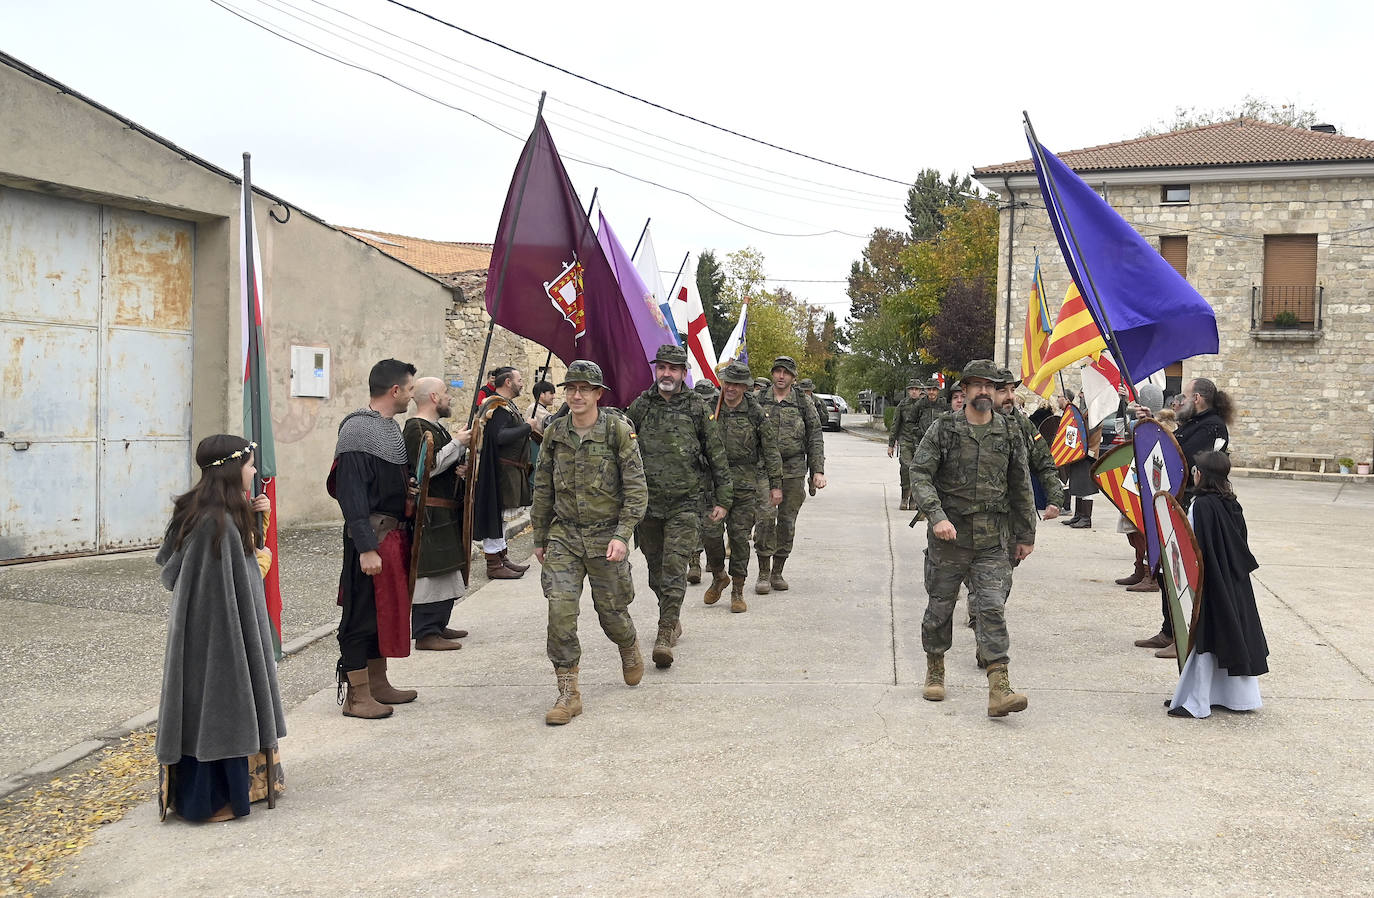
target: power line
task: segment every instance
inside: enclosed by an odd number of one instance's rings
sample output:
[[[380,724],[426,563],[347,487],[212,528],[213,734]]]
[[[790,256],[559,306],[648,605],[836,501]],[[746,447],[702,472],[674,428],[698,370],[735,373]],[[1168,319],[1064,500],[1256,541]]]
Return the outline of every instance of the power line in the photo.
[[[833,162],[747,135],[723,126],[715,124],[638,96],[577,73],[476,33],[468,29],[396,0],[384,0],[391,4],[437,23],[561,73],[653,108],[739,138],[815,162],[868,177],[909,187],[911,180],[892,178]]]

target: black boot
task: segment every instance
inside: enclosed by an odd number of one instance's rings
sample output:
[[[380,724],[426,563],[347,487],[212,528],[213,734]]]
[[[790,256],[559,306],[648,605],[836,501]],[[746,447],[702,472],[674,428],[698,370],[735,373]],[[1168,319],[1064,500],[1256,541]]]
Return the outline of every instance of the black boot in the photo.
[[[1092,524],[1091,521],[1093,500],[1089,499],[1079,499],[1078,502],[1081,516],[1071,525],[1075,529],[1091,529]]]
[[[1066,526],[1072,526],[1079,520],[1082,514],[1082,499],[1077,500],[1078,509],[1077,513],[1070,517],[1065,518],[1060,522]],[[1072,496],[1067,499],[1069,506],[1072,506],[1075,500]]]

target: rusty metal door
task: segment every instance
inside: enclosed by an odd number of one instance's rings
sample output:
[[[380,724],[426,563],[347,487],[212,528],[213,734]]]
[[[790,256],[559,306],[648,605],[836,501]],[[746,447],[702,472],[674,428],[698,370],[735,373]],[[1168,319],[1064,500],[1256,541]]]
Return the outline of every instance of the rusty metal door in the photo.
[[[174,496],[188,487],[190,470],[191,284],[194,226],[189,223],[12,189],[0,189],[0,520],[0,563],[57,555],[117,550],[157,544]]]

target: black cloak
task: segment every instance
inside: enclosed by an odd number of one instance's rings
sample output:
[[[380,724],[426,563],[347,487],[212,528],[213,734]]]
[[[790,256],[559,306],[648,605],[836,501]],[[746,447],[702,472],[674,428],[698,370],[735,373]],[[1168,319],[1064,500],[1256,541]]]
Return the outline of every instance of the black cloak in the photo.
[[[1256,606],[1250,575],[1259,566],[1247,545],[1248,533],[1240,504],[1234,497],[1202,492],[1194,498],[1191,508],[1194,529],[1204,565],[1202,601],[1194,639],[1194,651],[1201,653],[1210,652],[1215,656],[1217,665],[1233,676],[1256,676],[1266,673],[1268,649]]]

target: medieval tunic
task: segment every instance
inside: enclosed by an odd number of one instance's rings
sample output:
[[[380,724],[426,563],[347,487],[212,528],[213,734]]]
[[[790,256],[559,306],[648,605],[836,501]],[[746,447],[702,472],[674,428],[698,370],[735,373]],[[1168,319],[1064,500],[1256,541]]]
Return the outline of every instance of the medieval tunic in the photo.
[[[186,819],[206,819],[228,803],[237,817],[249,813],[249,756],[275,747],[286,731],[276,675],[276,662],[262,579],[253,555],[245,550],[235,525],[225,513],[222,532],[216,540],[216,520],[203,517],[177,549],[170,529],[156,558],[164,587],[172,591],[156,744],[158,761],[169,768],[170,803]]]
[[[425,434],[433,435],[434,467],[430,473],[427,507],[416,510],[417,519],[423,516],[423,526],[419,531],[420,546],[412,604],[412,637],[416,639],[441,632],[446,627],[455,601],[465,596],[464,574],[467,562],[468,546],[461,538],[463,495],[463,481],[458,477],[457,466],[465,451],[453,442],[453,437],[444,425],[419,417],[407,419],[403,432],[410,469],[416,470]]]
[[[368,408],[352,412],[340,424],[334,469],[330,475],[331,494],[338,500],[344,519],[343,552],[339,600],[343,610],[338,634],[343,672],[364,669],[369,658],[404,657],[410,652],[410,609],[408,595],[409,534],[404,528],[409,477],[405,446],[396,421]],[[375,577],[362,573],[359,556],[368,551],[379,551],[384,569]]]
[[[482,426],[481,453],[475,485],[473,531],[472,540],[505,540],[504,511],[530,505],[532,500],[529,475],[528,450],[531,427],[511,402],[498,394],[487,398],[479,410]]]
[[[1202,492],[1193,499],[1189,512],[1203,562],[1202,600],[1190,654],[1185,663],[1169,712],[1201,718],[1209,716],[1212,705],[1238,711],[1258,709],[1262,704],[1256,677],[1267,672],[1268,649],[1256,606],[1250,575],[1259,565],[1247,546],[1248,533],[1241,507],[1234,497]]]

